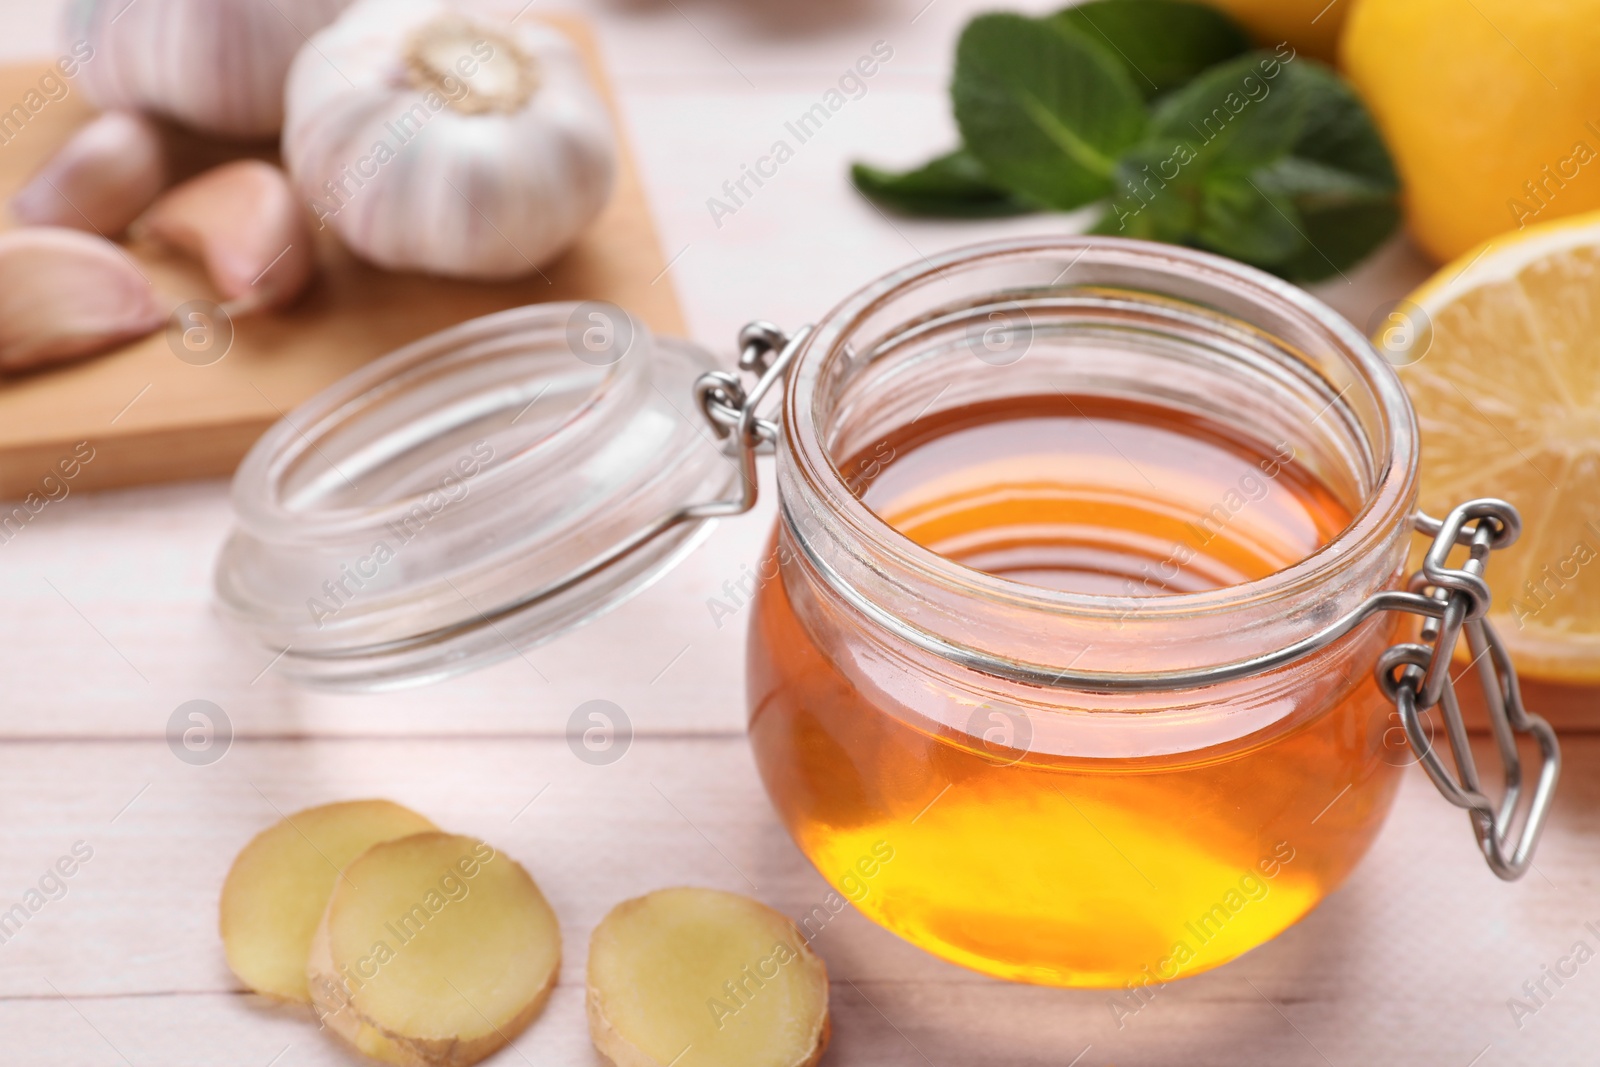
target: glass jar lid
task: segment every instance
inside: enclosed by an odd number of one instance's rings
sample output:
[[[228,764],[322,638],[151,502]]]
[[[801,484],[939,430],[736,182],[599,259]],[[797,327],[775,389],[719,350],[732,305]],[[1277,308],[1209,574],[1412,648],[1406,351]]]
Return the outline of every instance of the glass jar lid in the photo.
[[[727,496],[741,469],[694,408],[695,380],[716,365],[710,353],[684,342],[653,337],[643,324],[615,305],[558,303],[519,308],[471,321],[413,343],[344,378],[289,413],[254,445],[232,483],[237,525],[220,553],[215,580],[221,612],[279,657],[278,669],[295,680],[323,687],[369,691],[435,681],[505,657],[561,634],[622,603],[667,571],[709,533],[711,519],[695,504]]]

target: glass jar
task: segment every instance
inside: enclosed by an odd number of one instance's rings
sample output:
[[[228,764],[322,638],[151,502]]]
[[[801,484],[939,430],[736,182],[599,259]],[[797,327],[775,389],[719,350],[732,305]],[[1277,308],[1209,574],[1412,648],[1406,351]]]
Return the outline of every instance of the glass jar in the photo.
[[[780,514],[752,616],[747,665],[751,744],[770,797],[799,846],[841,893],[874,920],[935,954],[1003,978],[1077,987],[1165,981],[1215,967],[1284,930],[1342,882],[1370,845],[1392,803],[1401,767],[1417,761],[1449,801],[1465,809],[1490,867],[1508,879],[1526,870],[1559,773],[1555,735],[1522,707],[1510,661],[1487,622],[1486,559],[1518,536],[1516,512],[1501,501],[1471,501],[1441,520],[1415,515],[1418,434],[1408,400],[1387,363],[1340,317],[1297,288],[1234,262],[1170,246],[1096,237],[1019,240],[956,250],[871,283],[812,328],[747,327],[738,375],[689,346],[660,340],[610,305],[550,305],[504,313],[416,343],[310,400],[258,443],[234,482],[241,522],[219,563],[218,589],[229,614],[311,684],[367,688],[433,680],[553,637],[627,598],[683,556],[712,519],[748,511],[757,495],[756,452],[775,449]],[[917,466],[901,447],[909,430],[952,412],[1003,412],[1057,396],[1073,406],[1141,405],[1251,441],[1263,459],[1215,497],[1218,528],[1236,520],[1263,480],[1315,486],[1327,535],[1293,558],[1241,580],[1179,592],[1130,574],[1122,590],[1065,591],[969,565],[901,532],[864,499],[879,480]],[[1484,796],[1455,701],[1448,667],[1461,637],[1474,657],[1507,778],[1502,797]],[[1516,734],[1533,737],[1543,760],[1531,790],[1522,781]],[[1413,526],[1433,539],[1420,572],[1404,574]],[[1179,468],[1148,485],[1204,502]],[[1139,466],[1086,414],[1082,420],[1134,469]],[[1149,461],[1189,453],[1181,439]],[[781,421],[762,414],[782,389]],[[1453,772],[1433,744],[1447,740]]]
[[[1284,930],[1342,882],[1376,836],[1394,796],[1405,745],[1372,667],[1397,637],[1398,617],[1378,614],[1326,647],[1284,666],[1220,684],[1092,693],[1039,685],[1060,672],[1157,675],[1222,666],[1300,643],[1402,579],[1416,490],[1416,425],[1390,369],[1342,321],[1287,286],[1216,260],[1164,248],[1054,241],[1001,246],[921,265],[871,286],[825,318],[796,355],[784,407],[775,578],[760,589],[748,650],[750,737],[768,791],[796,841],[834,886],[877,922],[938,955],[1000,977],[1052,984],[1102,986],[1191,975],[1222,963]],[[980,401],[1020,405],[1046,393],[1152,403],[1241,428],[1317,476],[1354,518],[1323,549],[1259,581],[1179,595],[1089,595],[1054,590],[970,569],[909,540],[862,502],[850,457],[900,462],[899,425]]]

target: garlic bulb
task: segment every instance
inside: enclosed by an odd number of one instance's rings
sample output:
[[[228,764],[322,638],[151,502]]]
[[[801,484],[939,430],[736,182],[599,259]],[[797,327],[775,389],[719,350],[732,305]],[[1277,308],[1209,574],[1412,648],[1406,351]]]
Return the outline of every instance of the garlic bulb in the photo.
[[[80,80],[90,101],[104,108],[132,108],[164,115],[202,131],[235,138],[262,138],[277,134],[282,124],[284,77],[293,58],[308,36],[330,23],[351,0],[77,0],[70,6],[65,28],[68,42],[87,42],[93,53],[82,65]]]
[[[383,267],[481,279],[503,279],[529,273],[567,248],[607,204],[615,175],[615,149],[609,116],[573,47],[555,30],[529,19],[508,23],[473,22],[438,0],[360,0],[298,55],[288,77],[283,152],[288,168],[318,219],[333,229],[355,253]]]
[[[0,371],[13,372],[92,355],[157,330],[166,318],[151,284],[122,249],[102,238],[74,229],[39,227],[14,230],[0,235]]]
[[[149,119],[131,112],[114,111],[103,114],[79,130],[10,200],[11,211],[18,221],[31,226],[61,226],[90,230],[111,238],[119,234],[150,205],[166,184],[167,172],[160,132]]]
[[[300,294],[310,280],[314,264],[312,240],[303,206],[294,195],[286,175],[278,168],[263,161],[246,159],[229,163],[200,174],[163,195],[140,221],[137,231],[203,260],[213,283],[227,302],[223,309],[234,315],[281,306]]]

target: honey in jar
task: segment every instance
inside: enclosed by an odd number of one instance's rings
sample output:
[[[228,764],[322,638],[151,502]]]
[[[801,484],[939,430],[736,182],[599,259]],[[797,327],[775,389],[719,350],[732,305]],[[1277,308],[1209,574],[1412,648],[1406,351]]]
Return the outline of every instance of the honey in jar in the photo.
[[[1198,973],[1233,958],[1298,920],[1351,870],[1390,803],[1397,776],[1381,742],[1387,702],[1367,671],[1320,679],[1302,698],[1316,713],[1223,746],[1171,755],[1082,758],[1046,744],[1031,715],[974,704],[958,730],[941,725],[928,706],[962,701],[961,694],[899,679],[893,663],[850,645],[850,626],[810,627],[780,578],[762,589],[750,661],[751,736],[774,801],[802,848],[858,909],[934,954],[1001,977],[1060,985],[1105,986]],[[1159,597],[1241,584],[1273,574],[1312,555],[1350,522],[1349,510],[1295,460],[1292,445],[1256,441],[1218,424],[1147,404],[1056,395],[964,407],[919,420],[850,463],[862,501],[899,534],[956,562],[1012,581],[1080,593]]]

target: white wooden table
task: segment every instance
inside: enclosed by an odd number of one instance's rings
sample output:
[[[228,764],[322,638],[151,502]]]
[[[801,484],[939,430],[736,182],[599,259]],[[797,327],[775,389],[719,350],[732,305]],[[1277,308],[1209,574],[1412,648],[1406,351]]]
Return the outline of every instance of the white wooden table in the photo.
[[[67,498],[0,551],[0,912],[20,900],[77,841],[94,854],[0,950],[0,1065],[292,1067],[360,1062],[296,1011],[245,994],[226,969],[215,930],[217,889],[235,851],[281,812],[337,798],[386,795],[504,848],[533,871],[561,916],[567,953],[550,1009],[496,1063],[596,1065],[583,1024],[582,975],[587,932],[615,901],[657,887],[691,882],[749,892],[796,916],[822,901],[827,887],[791,844],[766,803],[743,738],[742,617],[717,627],[704,603],[758,553],[772,510],[725,525],[692,559],[637,601],[575,635],[464,679],[398,696],[336,697],[295,690],[275,676],[266,657],[221,632],[209,606],[211,561],[230,523],[224,483],[203,483]],[[1466,822],[1414,771],[1375,850],[1347,886],[1286,935],[1222,970],[1173,985],[1119,1030],[1103,994],[1005,985],[935,960],[846,911],[816,939],[833,975],[834,1065],[1031,1065],[1571,1065],[1600,1063],[1600,957],[1557,986],[1543,975],[1581,941],[1600,952],[1600,736],[1567,736],[1564,788],[1535,873],[1513,887],[1496,882],[1473,849]],[[843,170],[852,157],[908,163],[953,139],[944,94],[952,42],[971,0],[599,0],[585,8],[597,22],[693,333],[725,353],[738,326],[756,316],[791,325],[817,316],[858,283],[921,254],[991,235],[1071,228],[1070,217],[954,225],[889,221],[849,192]],[[719,227],[705,204],[880,39],[895,52],[869,86]],[[623,706],[638,732],[621,761],[598,768],[575,759],[564,734],[570,711],[594,697]],[[205,767],[180,763],[164,741],[169,714],[192,698],[225,708],[237,736],[224,759]],[[1423,270],[1402,243],[1323,295],[1357,320]],[[0,59],[49,55],[56,3],[6,0],[0,8]],[[1518,1026],[1507,1001],[1541,978],[1552,995]]]

